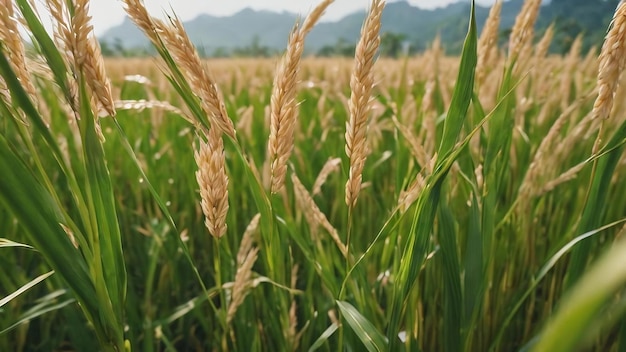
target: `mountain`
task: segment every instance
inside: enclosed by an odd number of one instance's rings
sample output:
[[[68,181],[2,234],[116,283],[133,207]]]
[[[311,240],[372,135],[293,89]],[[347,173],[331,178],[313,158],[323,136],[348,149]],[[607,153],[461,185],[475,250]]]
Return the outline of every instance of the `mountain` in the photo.
[[[219,17],[204,14],[184,23],[186,29],[192,41],[205,53],[232,52],[240,48],[249,47],[264,48],[270,51],[282,51],[286,46],[288,34],[299,17],[293,13],[283,12],[257,11],[247,8],[231,16]],[[457,2],[441,8],[426,10],[411,5],[405,1],[401,0],[388,3],[382,17],[382,33],[388,32],[402,35],[403,39],[409,42],[414,50],[423,50],[439,33],[446,49],[450,53],[459,53],[467,28],[468,15],[470,8],[469,1]],[[540,34],[550,23],[555,22],[558,30],[553,49],[564,52],[578,33],[585,32],[585,48],[598,44],[604,34],[618,0],[552,0],[544,1],[536,32]],[[355,43],[359,35],[365,12],[361,11],[346,16],[339,21],[318,23],[306,39],[306,52],[315,53],[321,49],[336,46],[340,43]],[[99,38],[104,45],[128,48],[149,47],[149,42],[130,20],[126,19],[121,25],[110,29]],[[501,15],[501,29],[504,35],[512,26],[525,0],[511,0],[504,2]],[[480,31],[489,11],[489,7],[476,6],[476,18]]]

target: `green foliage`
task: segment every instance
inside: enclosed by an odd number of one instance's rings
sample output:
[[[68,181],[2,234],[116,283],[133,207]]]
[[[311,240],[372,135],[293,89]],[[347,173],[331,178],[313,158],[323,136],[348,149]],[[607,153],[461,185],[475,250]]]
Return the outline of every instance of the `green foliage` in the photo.
[[[26,1],[19,0],[19,8],[28,25],[38,54],[51,69],[46,75],[32,74],[39,91],[35,101],[25,92],[4,51],[0,56],[0,74],[10,91],[10,101],[0,98],[0,252],[0,350],[104,350],[361,351],[429,351],[572,350],[582,343],[593,349],[623,349],[626,336],[624,325],[625,242],[612,240],[626,219],[626,191],[617,180],[626,172],[623,164],[626,122],[602,130],[603,138],[593,155],[594,138],[577,141],[554,168],[584,161],[585,168],[574,179],[548,192],[523,198],[520,188],[533,156],[561,111],[557,107],[539,120],[542,101],[531,102],[520,118],[520,96],[533,95],[538,83],[516,74],[514,61],[507,64],[494,91],[494,104],[487,111],[473,82],[477,56],[477,8],[463,14],[465,36],[454,88],[448,90],[445,74],[438,71],[430,110],[421,112],[429,72],[414,72],[408,59],[376,87],[370,126],[371,150],[363,176],[365,183],[357,206],[349,211],[343,199],[346,172],[331,173],[313,200],[345,244],[350,233],[350,249],[345,257],[324,228],[310,224],[307,211],[297,205],[294,187],[289,181],[283,194],[270,195],[262,177],[269,129],[265,121],[271,93],[271,74],[258,67],[234,67],[232,76],[219,82],[228,112],[238,126],[236,138],[225,137],[226,168],[229,178],[228,232],[222,239],[213,239],[205,229],[195,174],[194,150],[201,129],[210,127],[210,120],[180,68],[163,44],[154,46],[161,64],[149,78],[159,85],[115,80],[120,100],[163,100],[178,108],[162,111],[120,109],[116,117],[97,118],[92,111],[84,72],[71,70]],[[313,83],[299,90],[299,122],[290,170],[310,191],[325,163],[333,157],[348,165],[344,151],[349,77],[333,66],[346,63],[339,59],[321,70],[303,66],[301,74]],[[259,256],[252,267],[245,297],[233,316],[228,317],[241,261],[242,235],[257,213],[261,220],[252,237]],[[415,156],[408,133],[425,135],[427,122],[433,122],[432,166]],[[579,98],[580,111],[569,120],[574,127],[592,107],[584,96],[595,87],[586,81]],[[391,31],[383,35],[383,53],[395,56],[403,36]],[[413,202],[400,207],[401,194],[420,176],[424,181]],[[67,108],[77,94],[77,116]],[[100,122],[105,141],[97,135]],[[393,59],[376,64],[399,64]]]

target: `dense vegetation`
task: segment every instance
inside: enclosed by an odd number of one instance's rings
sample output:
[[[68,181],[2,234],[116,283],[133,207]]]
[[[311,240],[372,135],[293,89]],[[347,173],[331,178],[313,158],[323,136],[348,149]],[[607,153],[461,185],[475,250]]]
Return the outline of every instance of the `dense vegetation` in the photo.
[[[123,0],[128,14],[152,43],[158,58],[103,60],[89,23],[87,0],[47,1],[57,26],[53,35],[45,31],[28,0],[1,1],[0,22],[0,351],[227,351],[516,351],[622,350],[626,345],[626,190],[623,180],[626,175],[626,87],[619,85],[626,43],[620,31],[613,31],[601,56],[583,53],[580,39],[565,56],[548,55],[549,34],[533,45],[532,34],[539,1],[526,0],[512,29],[507,53],[498,48],[497,11],[488,18],[493,30],[478,35],[474,11],[465,12],[466,37],[460,57],[445,56],[438,41],[420,55],[399,59],[377,58],[383,1],[372,0],[353,58],[302,58],[304,41],[330,1],[324,1],[292,31],[281,59],[225,59],[201,61],[179,20],[151,18],[139,0]],[[26,57],[17,29],[20,18],[27,27],[38,55]],[[626,4],[621,6],[615,28],[626,27]]]

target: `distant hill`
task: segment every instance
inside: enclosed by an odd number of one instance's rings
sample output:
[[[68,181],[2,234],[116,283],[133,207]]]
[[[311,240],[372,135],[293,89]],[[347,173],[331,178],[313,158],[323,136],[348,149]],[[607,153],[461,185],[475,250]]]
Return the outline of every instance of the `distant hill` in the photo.
[[[229,53],[241,48],[253,46],[260,47],[274,51],[283,51],[286,45],[289,32],[298,18],[296,14],[286,12],[280,13],[245,9],[231,16],[219,17],[204,14],[184,23],[186,29],[191,39],[201,51],[209,55],[219,52]],[[467,23],[470,6],[468,1],[451,4],[446,7],[430,10],[421,9],[401,0],[388,3],[382,17],[382,32],[400,33],[415,51],[425,49],[439,32],[446,49],[449,53],[456,53],[460,50],[462,42],[467,30]],[[578,33],[585,33],[585,48],[600,44],[615,7],[620,0],[553,0],[544,1],[536,31],[539,35],[552,22],[556,22],[558,32],[553,45],[553,51],[565,51]],[[306,48],[307,53],[317,53],[322,48],[335,46],[339,43],[355,43],[359,35],[365,12],[356,12],[334,22],[320,22],[307,37]],[[149,42],[130,20],[126,19],[122,24],[106,31],[99,39],[106,45],[121,48],[149,47]],[[512,27],[524,0],[511,0],[504,2],[501,17],[501,28],[504,38],[507,32]],[[480,31],[490,9],[477,5],[476,12],[477,21]]]

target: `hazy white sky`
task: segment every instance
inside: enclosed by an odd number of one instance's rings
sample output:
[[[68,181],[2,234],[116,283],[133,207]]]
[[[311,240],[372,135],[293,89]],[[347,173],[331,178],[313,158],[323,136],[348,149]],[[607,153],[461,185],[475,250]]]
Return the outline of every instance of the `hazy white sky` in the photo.
[[[172,7],[182,20],[192,19],[202,13],[220,16],[229,15],[248,7],[258,10],[287,11],[304,15],[310,11],[320,0],[144,0],[149,11],[156,16],[161,16],[165,10],[169,11]],[[125,15],[121,0],[91,0],[90,4],[94,27],[96,34],[100,34],[110,27],[120,24],[123,20]],[[322,20],[336,20],[354,11],[365,9],[371,1],[367,0],[336,0],[329,7]],[[469,3],[470,0],[408,0],[412,5],[424,8],[433,8],[447,5],[454,2],[465,1]],[[480,4],[492,4],[495,0],[476,0]]]

